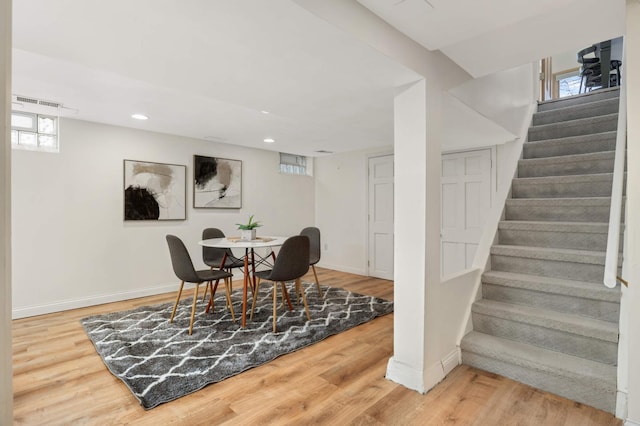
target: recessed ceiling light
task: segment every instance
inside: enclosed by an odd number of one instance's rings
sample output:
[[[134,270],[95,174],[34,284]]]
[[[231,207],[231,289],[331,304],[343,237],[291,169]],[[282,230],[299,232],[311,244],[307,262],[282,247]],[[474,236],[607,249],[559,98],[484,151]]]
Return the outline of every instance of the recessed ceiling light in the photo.
[[[270,112],[265,110],[261,110],[261,113],[265,114],[269,114]]]
[[[148,116],[143,114],[135,113],[136,114],[132,114],[131,117],[138,120],[146,120],[150,118]]]
[[[266,143],[273,143],[276,141],[272,138],[265,138],[264,141]]]

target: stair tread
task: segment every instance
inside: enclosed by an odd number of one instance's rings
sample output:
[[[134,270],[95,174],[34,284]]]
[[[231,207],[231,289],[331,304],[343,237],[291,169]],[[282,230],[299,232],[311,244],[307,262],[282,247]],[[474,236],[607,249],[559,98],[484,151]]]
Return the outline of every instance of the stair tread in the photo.
[[[575,126],[579,126],[584,123],[591,124],[597,122],[611,120],[618,117],[618,112],[615,113],[605,114],[592,117],[574,119],[558,122],[546,124],[534,125],[530,126],[530,130],[540,131],[551,128],[560,127]]]
[[[491,248],[491,254],[506,256],[521,257],[536,259],[561,261],[588,264],[604,265],[605,259],[605,251],[597,251],[557,248],[511,245],[493,245]]]
[[[494,244],[491,249],[501,253],[504,252],[515,251],[537,253],[535,252],[561,253],[569,255],[583,256],[588,257],[597,257],[604,256],[604,251],[583,250],[546,247],[523,246],[500,244]]]
[[[601,283],[595,283],[584,281],[579,281],[550,277],[502,271],[492,270],[484,273],[482,277],[482,282],[491,284],[537,291],[604,301],[615,303],[620,303],[620,289],[617,287],[612,289],[605,286]]]
[[[566,377],[584,377],[594,379],[600,382],[605,386],[615,388],[617,377],[617,367],[554,351],[531,345],[473,331],[463,338],[461,344],[461,350],[482,354],[508,363],[519,364],[532,369]]]
[[[499,229],[525,230],[529,230],[533,231],[538,230],[562,232],[600,233],[608,233],[608,222],[579,222],[557,221],[535,221],[513,220],[504,220],[499,222]]]
[[[525,323],[597,339],[613,343],[618,343],[618,326],[614,323],[587,317],[546,309],[485,299],[481,299],[475,302],[472,307],[472,312],[509,320],[514,322]]]
[[[564,197],[560,198],[546,197],[533,198],[508,198],[506,201],[507,204],[527,204],[550,205],[567,204],[587,206],[604,205],[610,205],[611,201],[611,197]]]
[[[613,173],[594,173],[592,174],[569,175],[551,176],[525,177],[514,178],[513,181],[518,183],[529,184],[551,184],[560,181],[564,183],[591,181],[609,180],[613,178]]]
[[[583,153],[536,158],[519,159],[519,165],[526,166],[531,166],[555,164],[576,162],[593,161],[610,159],[615,158],[615,151],[599,151],[595,152]]]
[[[558,144],[575,142],[592,139],[616,139],[617,131],[604,131],[606,132],[590,133],[592,134],[568,136],[557,138],[537,140],[527,141],[523,144],[526,146],[538,146],[544,144]]]
[[[544,101],[538,101],[538,106],[548,105],[546,106],[557,104],[563,104],[579,99],[584,98],[586,104],[591,102],[587,102],[589,98],[594,98],[607,93],[608,92],[619,92],[619,86],[614,87],[606,89],[601,89],[594,91],[573,95],[560,98],[552,99]],[[619,93],[618,95],[613,98],[619,98]]]
[[[612,98],[600,99],[575,105],[571,105],[557,108],[552,110],[538,111],[534,114],[545,115],[553,115],[562,113],[564,111],[569,111],[577,109],[584,109],[597,107],[601,105],[615,104],[619,102],[619,97],[610,97]],[[544,103],[539,103],[540,106]]]

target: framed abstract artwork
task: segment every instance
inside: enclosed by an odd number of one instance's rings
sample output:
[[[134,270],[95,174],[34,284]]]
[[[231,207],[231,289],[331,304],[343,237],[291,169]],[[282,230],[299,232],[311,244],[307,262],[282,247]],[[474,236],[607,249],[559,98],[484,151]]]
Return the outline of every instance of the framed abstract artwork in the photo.
[[[153,220],[186,220],[186,166],[180,165],[130,160],[124,160],[124,221]]]
[[[225,208],[238,209],[242,207],[242,162],[239,160],[228,159],[195,155],[194,160],[193,204],[194,208]]]

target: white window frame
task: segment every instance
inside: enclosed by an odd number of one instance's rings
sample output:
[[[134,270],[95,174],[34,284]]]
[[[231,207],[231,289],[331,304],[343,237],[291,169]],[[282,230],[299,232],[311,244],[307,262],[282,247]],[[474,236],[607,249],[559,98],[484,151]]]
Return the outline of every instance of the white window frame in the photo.
[[[280,173],[283,174],[305,176],[313,176],[313,162],[312,158],[306,156],[284,153],[281,152],[279,161]]]
[[[60,124],[58,116],[47,114],[41,114],[29,112],[12,110],[11,115],[12,115],[11,136],[11,144],[13,149],[58,153],[60,148],[60,140],[59,136],[60,132]],[[41,132],[39,128],[39,120],[42,118],[53,119],[55,131],[52,133]],[[20,133],[22,132],[26,132],[34,134],[36,139],[36,145],[23,145],[19,143]],[[13,126],[13,116],[20,116],[32,118],[32,127]],[[40,136],[52,136],[55,140],[55,146],[50,146],[40,145]],[[16,135],[17,143],[14,142],[14,134]]]

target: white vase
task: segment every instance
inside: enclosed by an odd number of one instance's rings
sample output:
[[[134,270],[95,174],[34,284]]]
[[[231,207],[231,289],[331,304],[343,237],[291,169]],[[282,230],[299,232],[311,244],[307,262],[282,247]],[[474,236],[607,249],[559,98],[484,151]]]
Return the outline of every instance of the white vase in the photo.
[[[241,240],[246,241],[252,241],[256,239],[256,229],[252,229],[250,230],[241,230]]]

